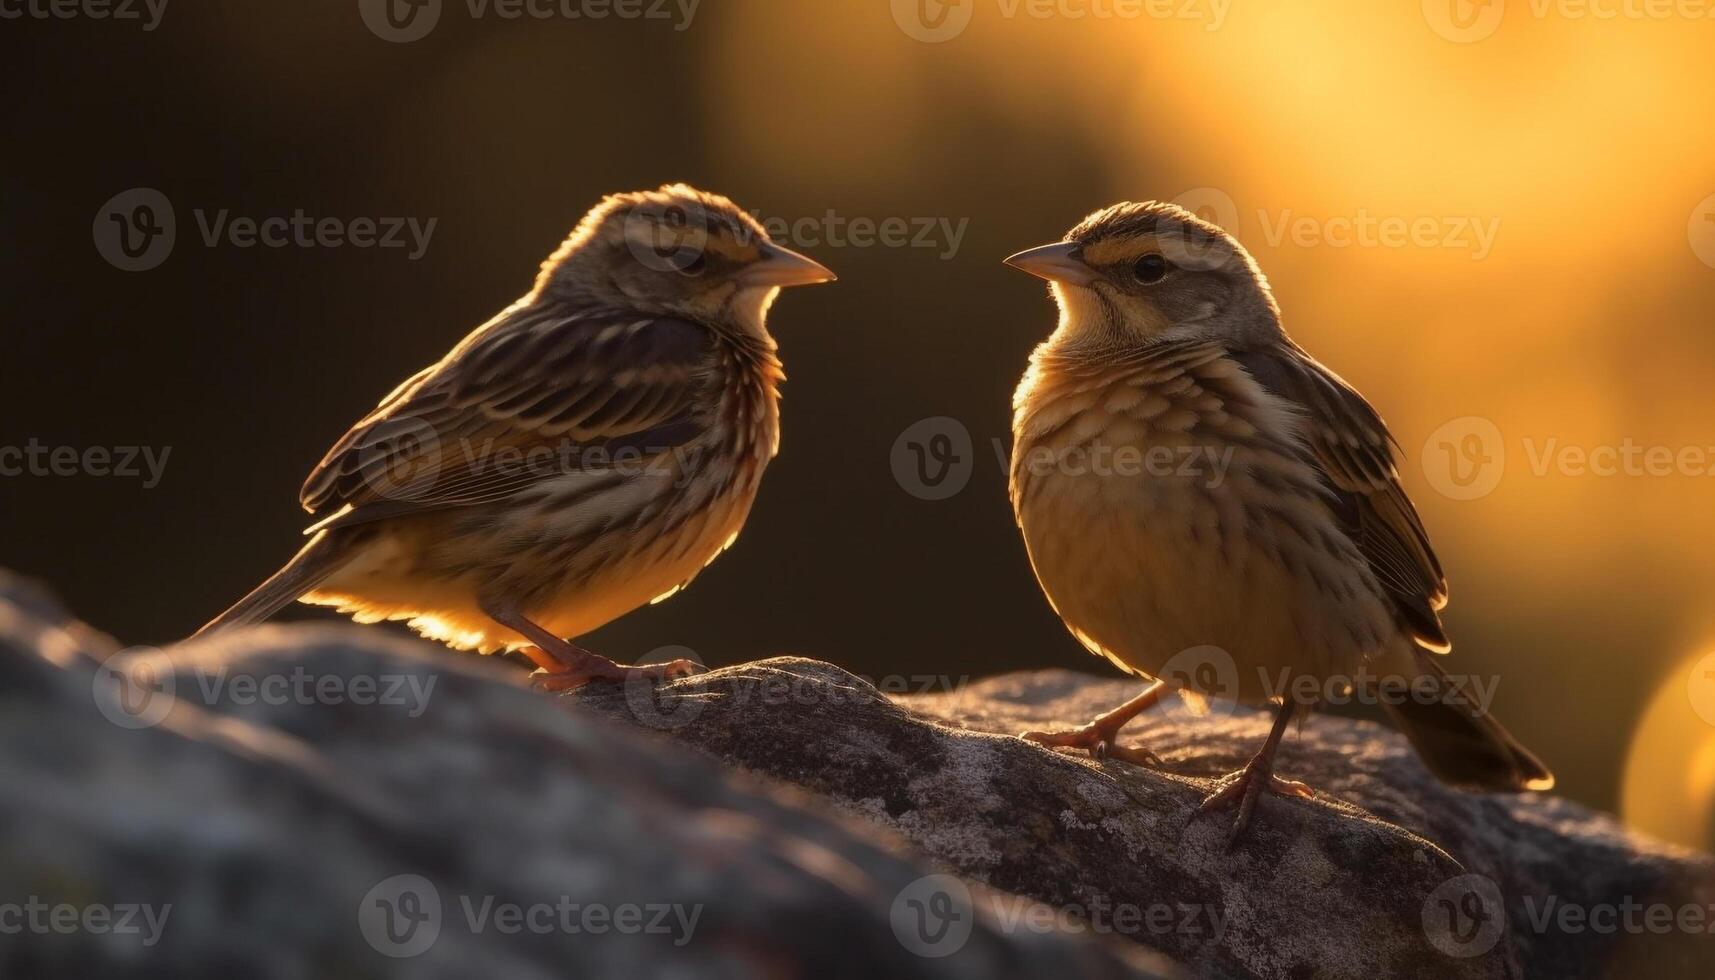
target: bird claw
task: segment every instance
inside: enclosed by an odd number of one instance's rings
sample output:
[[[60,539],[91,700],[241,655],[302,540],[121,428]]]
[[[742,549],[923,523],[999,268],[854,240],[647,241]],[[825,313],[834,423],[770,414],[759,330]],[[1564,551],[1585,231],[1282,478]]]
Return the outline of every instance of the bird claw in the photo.
[[[1162,758],[1143,746],[1122,746],[1115,744],[1115,733],[1095,724],[1089,724],[1076,729],[1049,732],[1029,731],[1020,734],[1021,738],[1051,748],[1069,748],[1086,750],[1091,758],[1099,762],[1112,759],[1140,766],[1160,767]]]
[[[624,683],[636,681],[654,682],[667,682],[702,672],[705,668],[693,661],[686,659],[677,659],[666,663],[631,666],[622,666],[606,659],[592,655],[591,659],[572,669],[552,671],[540,667],[530,675],[532,689],[548,693],[557,693],[576,689],[594,681],[608,681]]]
[[[1242,769],[1221,778],[1216,789],[1201,802],[1196,813],[1200,815],[1221,808],[1235,799],[1239,800],[1239,810],[1228,836],[1227,849],[1232,850],[1250,822],[1260,795],[1265,791],[1275,795],[1314,799],[1317,793],[1307,784],[1272,775],[1268,764],[1259,760],[1253,760]]]

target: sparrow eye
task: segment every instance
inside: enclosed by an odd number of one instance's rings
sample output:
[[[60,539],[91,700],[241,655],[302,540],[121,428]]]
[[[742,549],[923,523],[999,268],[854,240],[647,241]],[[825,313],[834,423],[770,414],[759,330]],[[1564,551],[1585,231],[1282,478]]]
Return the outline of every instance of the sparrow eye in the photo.
[[[703,275],[707,268],[706,254],[698,252],[680,267],[680,271],[687,276],[696,277]]]
[[[1151,253],[1140,258],[1134,265],[1133,272],[1138,281],[1145,284],[1154,284],[1164,279],[1172,267],[1161,254]]]

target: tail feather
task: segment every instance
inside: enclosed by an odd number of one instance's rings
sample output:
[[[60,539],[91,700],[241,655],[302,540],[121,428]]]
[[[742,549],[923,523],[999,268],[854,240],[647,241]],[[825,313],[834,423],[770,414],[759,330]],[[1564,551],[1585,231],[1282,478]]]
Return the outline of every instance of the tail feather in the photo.
[[[242,599],[198,630],[195,637],[236,626],[252,624],[265,620],[312,590],[337,569],[343,557],[342,551],[334,542],[330,531],[324,530],[316,533],[300,552],[283,567]]]
[[[1495,791],[1548,790],[1554,785],[1554,776],[1538,758],[1515,739],[1498,721],[1450,680],[1434,656],[1424,651],[1413,651],[1415,673],[1408,675],[1439,696],[1383,700],[1384,706],[1431,771],[1442,781],[1460,788]]]

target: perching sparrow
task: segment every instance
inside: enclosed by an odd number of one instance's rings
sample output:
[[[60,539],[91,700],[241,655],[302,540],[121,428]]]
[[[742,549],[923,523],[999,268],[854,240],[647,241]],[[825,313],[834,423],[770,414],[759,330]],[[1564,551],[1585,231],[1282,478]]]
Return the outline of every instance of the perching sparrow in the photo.
[[[1153,683],[1140,696],[1075,732],[1026,733],[1033,740],[1146,762],[1148,751],[1113,747],[1118,729],[1161,696],[1166,684],[1196,687],[1191,677],[1162,677],[1176,654],[1204,646],[1223,650],[1237,668],[1236,689],[1204,691],[1252,702],[1281,698],[1276,724],[1261,752],[1204,803],[1205,810],[1238,797],[1241,806],[1229,841],[1238,839],[1263,789],[1309,791],[1272,777],[1273,756],[1293,712],[1324,699],[1294,692],[1339,690],[1346,684],[1418,684],[1430,696],[1381,698],[1435,775],[1454,785],[1497,790],[1545,789],[1553,784],[1547,768],[1459,690],[1436,661],[1450,646],[1437,613],[1447,600],[1444,576],[1417,513],[1399,482],[1389,431],[1362,396],[1285,336],[1271,289],[1250,255],[1228,233],[1171,204],[1124,204],[1095,212],[1057,243],[1013,255],[1007,263],[1050,281],[1061,312],[1056,330],[1036,351],[1015,396],[1011,497],[1036,576],[1055,610],[1085,647]]]
[[[784,377],[764,318],[781,287],[833,280],[824,266],[771,242],[761,226],[726,198],[677,185],[604,198],[545,262],[530,292],[462,340],[443,359],[407,380],[339,441],[310,475],[300,495],[303,506],[318,518],[308,543],[283,569],[201,631],[264,619],[294,600],[337,607],[361,622],[403,619],[425,636],[484,653],[519,648],[540,666],[551,689],[627,676],[628,671],[563,639],[581,635],[687,583],[737,537],[778,443],[777,383]],[[691,669],[681,660],[653,672],[671,676]]]

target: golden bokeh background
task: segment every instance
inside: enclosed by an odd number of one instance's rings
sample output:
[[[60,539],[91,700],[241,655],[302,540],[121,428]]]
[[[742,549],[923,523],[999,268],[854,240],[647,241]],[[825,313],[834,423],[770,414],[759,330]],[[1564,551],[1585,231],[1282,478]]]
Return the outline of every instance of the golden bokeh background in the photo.
[[[1692,710],[1698,684],[1715,704],[1715,677],[1692,677],[1700,652],[1715,649],[1715,380],[1715,18],[1572,16],[1515,2],[1493,24],[1501,0],[1413,4],[1249,2],[1150,5],[1174,16],[1097,17],[1101,4],[1059,4],[1088,17],[1008,15],[1000,0],[948,4],[895,2],[891,19],[860,3],[828,7],[806,22],[755,3],[730,24],[721,65],[710,72],[744,167],[790,181],[804,172],[877,187],[919,180],[923,140],[969,111],[1008,119],[1051,145],[994,148],[997,169],[1053,153],[1053,141],[1075,142],[1097,167],[1075,194],[1050,173],[1033,196],[1057,200],[1177,199],[1238,233],[1274,281],[1292,334],[1355,382],[1384,410],[1404,448],[1406,477],[1451,568],[1461,669],[1500,671],[1505,709],[1531,731],[1550,731],[1552,757],[1624,761],[1622,814],[1634,825],[1687,845],[1709,847],[1715,827],[1715,713]],[[1486,496],[1458,501],[1437,493],[1435,468],[1455,465],[1426,439],[1445,423],[1471,415],[1492,422],[1506,457]],[[1636,474],[1585,472],[1558,450],[1638,447]],[[901,46],[895,33],[928,25],[940,7],[968,10],[966,27],[948,41]],[[1435,228],[1395,246],[1380,223]],[[1638,722],[1608,726],[1605,710],[1618,696]],[[1652,446],[1675,453],[1671,474],[1640,455]],[[814,84],[830,69],[865,80],[849,87]],[[1356,228],[1366,215],[1376,223],[1367,242]],[[1453,40],[1460,24],[1482,38]]]
[[[716,664],[792,649],[868,673],[971,675],[1046,665],[1105,671],[1062,632],[1031,583],[990,447],[1005,436],[1009,389],[1053,315],[1039,285],[998,265],[1005,253],[1053,239],[1089,210],[1120,199],[1178,199],[1229,225],[1269,274],[1294,337],[1370,396],[1403,445],[1403,472],[1452,577],[1453,670],[1500,676],[1497,712],[1561,774],[1561,790],[1667,839],[1707,849],[1715,838],[1715,678],[1699,665],[1715,643],[1715,196],[1715,5],[1527,0],[1229,0],[704,1],[689,24],[478,18],[454,0],[425,40],[392,45],[366,31],[351,0],[170,10],[159,32],[125,37],[103,24],[28,26],[40,43],[3,70],[15,84],[68,85],[100,44],[106,72],[143,81],[73,98],[79,112],[27,102],[15,108],[14,131],[40,155],[6,161],[8,184],[38,191],[15,208],[6,301],[36,326],[11,339],[15,363],[78,363],[66,376],[7,377],[19,431],[75,444],[136,441],[175,446],[173,477],[149,495],[109,483],[8,485],[0,559],[54,582],[81,613],[133,641],[163,642],[190,630],[286,557],[301,523],[292,492],[327,443],[379,396],[525,287],[536,263],[599,193],[687,178],[775,217],[932,218],[968,227],[954,252],[793,241],[840,272],[839,285],[784,297],[774,315],[788,368],[783,451],[739,546],[682,595],[602,630],[590,644],[617,655],[685,643]],[[143,277],[113,272],[88,247],[89,214],[118,189],[157,186],[178,204],[182,238],[195,205],[251,213],[416,214],[439,218],[434,247],[420,264],[376,253],[242,252],[181,243],[170,264]],[[971,431],[977,457],[969,488],[947,501],[916,500],[892,479],[888,454],[901,430],[929,416],[952,416]],[[1601,475],[1560,454],[1636,447],[1632,471]],[[163,563],[181,571],[173,596],[129,587]]]

